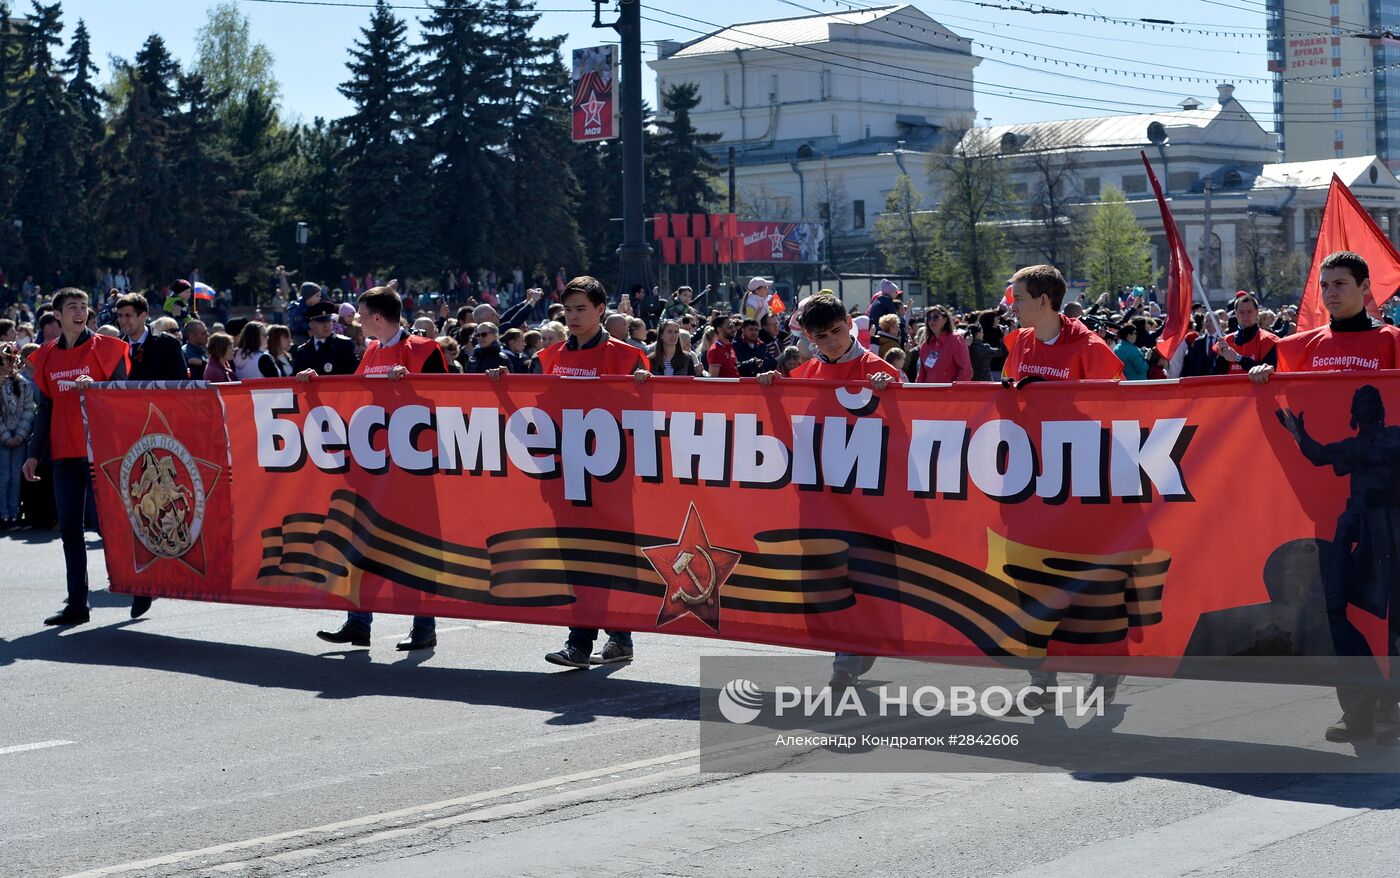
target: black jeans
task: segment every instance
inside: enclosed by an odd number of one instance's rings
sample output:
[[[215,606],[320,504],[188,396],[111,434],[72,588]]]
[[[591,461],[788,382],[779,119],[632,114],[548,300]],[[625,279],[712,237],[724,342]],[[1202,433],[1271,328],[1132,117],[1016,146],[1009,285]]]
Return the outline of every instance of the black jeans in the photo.
[[[68,599],[67,604],[70,608],[86,610],[88,606],[88,586],[85,522],[93,490],[88,460],[81,458],[62,458],[52,461],[53,488],[66,567]]]
[[[598,628],[584,628],[570,627],[567,641],[569,645],[591,652],[599,632]],[[632,636],[630,632],[608,630],[609,639],[628,647],[632,646]]]

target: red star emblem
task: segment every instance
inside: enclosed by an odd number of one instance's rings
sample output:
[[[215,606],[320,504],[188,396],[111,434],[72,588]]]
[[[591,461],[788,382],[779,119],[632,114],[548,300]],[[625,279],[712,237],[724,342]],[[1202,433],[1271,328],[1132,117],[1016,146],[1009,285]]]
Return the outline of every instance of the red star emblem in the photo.
[[[589,92],[589,100],[580,104],[580,108],[584,110],[584,126],[590,128],[596,126],[601,128],[601,110],[607,106],[605,102],[598,100],[597,92]]]
[[[201,576],[205,572],[206,558],[202,534],[206,504],[222,473],[222,467],[210,461],[196,458],[174,436],[168,422],[153,403],[142,430],[125,455],[101,463],[98,468],[117,494],[133,532],[133,560],[135,571],[139,573],[162,561],[170,561],[185,566]]]
[[[690,503],[680,538],[673,544],[651,547],[642,550],[666,586],[656,624],[659,627],[687,615],[693,616],[717,633],[720,625],[720,590],[742,558],[741,553],[711,545],[694,503]]]

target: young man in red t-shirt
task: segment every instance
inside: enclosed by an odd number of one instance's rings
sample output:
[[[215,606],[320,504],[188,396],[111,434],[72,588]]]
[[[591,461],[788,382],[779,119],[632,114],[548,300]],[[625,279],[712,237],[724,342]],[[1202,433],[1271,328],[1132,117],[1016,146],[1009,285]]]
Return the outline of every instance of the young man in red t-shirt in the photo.
[[[803,303],[796,318],[815,351],[816,356],[792,370],[790,377],[848,382],[867,382],[874,390],[882,391],[892,384],[903,383],[899,370],[861,345],[853,330],[853,320],[839,299],[830,294],[820,292]],[[855,685],[860,676],[873,667],[876,657],[846,653],[836,653],[829,685],[834,689],[844,689]],[[759,383],[768,387],[780,374],[776,370],[757,375]]]
[[[568,282],[561,296],[570,337],[540,351],[538,355],[544,375],[587,377],[632,375],[639,384],[647,380],[651,374],[643,352],[625,341],[610,337],[602,325],[606,309],[606,290],[600,281],[588,276],[578,276]],[[573,668],[587,668],[594,664],[607,664],[629,661],[634,657],[631,631],[607,630],[608,640],[600,652],[594,656],[592,649],[599,633],[597,628],[570,627],[565,648],[545,655],[546,662]],[[500,380],[508,371],[504,368],[495,368],[485,373],[493,380]]]
[[[1008,354],[1003,369],[1003,379],[1016,386],[1035,380],[1123,379],[1123,364],[1106,342],[1076,319],[1063,316],[1060,312],[1067,286],[1060,272],[1051,265],[1036,265],[1021,269],[1012,277],[1012,308],[1021,328],[1008,333],[1003,340]]]
[[[89,312],[88,295],[72,287],[59,290],[54,297],[54,309],[57,314],[61,333],[33,354],[30,361],[41,394],[22,474],[27,481],[38,481],[38,465],[45,456],[52,456],[52,478],[65,561],[68,597],[63,611],[44,619],[45,625],[71,625],[89,622],[87,552],[84,530],[89,498],[93,491],[79,390],[94,381],[124,380],[131,369],[127,343],[116,338],[94,334],[86,328]],[[137,619],[150,608],[151,598],[134,596],[130,616]]]
[[[1328,325],[1280,339],[1275,346],[1277,365],[1260,364],[1249,371],[1252,382],[1265,384],[1274,372],[1314,372],[1329,371],[1366,372],[1396,368],[1400,361],[1400,328],[1373,321],[1364,308],[1371,291],[1368,265],[1360,254],[1339,250],[1324,259],[1319,270],[1320,295],[1330,316]],[[1393,694],[1361,687],[1339,687],[1336,692],[1344,716],[1325,731],[1327,741],[1347,742],[1370,736],[1378,723],[1390,726],[1389,735],[1400,725],[1400,713]],[[1347,613],[1351,571],[1338,565],[1324,576],[1325,605],[1339,654],[1369,655],[1369,646],[1351,636]],[[1344,563],[1352,558],[1353,548],[1362,538],[1358,532],[1344,533],[1340,527],[1334,539]],[[1400,632],[1400,610],[1392,603],[1389,615],[1389,654],[1395,655]],[[1296,440],[1303,434],[1302,415],[1283,409],[1278,417]]]
[[[1003,370],[1003,380],[1011,387],[1019,388],[1030,382],[1098,379],[1119,380],[1123,379],[1123,363],[1106,342],[1076,319],[1064,316],[1061,311],[1067,286],[1059,270],[1049,265],[1036,265],[1020,269],[1012,278],[1012,309],[1021,327],[1006,335],[1004,341],[1008,354]],[[1047,691],[1026,697],[1027,706],[1046,708],[1055,703],[1055,695],[1047,690],[1058,684],[1056,672],[1036,670],[1030,672],[1031,684]],[[1113,702],[1122,676],[1094,674],[1090,688],[1103,687],[1105,704]]]
[[[363,332],[371,339],[355,373],[360,376],[398,380],[409,374],[446,374],[448,370],[442,351],[434,339],[409,334],[401,324],[403,304],[395,280],[386,285],[372,288],[360,294],[357,304]],[[373,612],[349,611],[344,624],[335,631],[317,631],[317,637],[328,642],[369,647]],[[436,646],[435,616],[415,616],[410,633],[395,645],[398,651],[429,649]],[[299,381],[308,382],[317,376],[315,369],[306,369],[296,375]]]
[[[716,332],[715,340],[705,354],[706,371],[709,377],[728,378],[740,378],[737,356],[734,347],[734,340],[739,322],[737,318],[731,315],[717,315],[711,318],[710,325]]]

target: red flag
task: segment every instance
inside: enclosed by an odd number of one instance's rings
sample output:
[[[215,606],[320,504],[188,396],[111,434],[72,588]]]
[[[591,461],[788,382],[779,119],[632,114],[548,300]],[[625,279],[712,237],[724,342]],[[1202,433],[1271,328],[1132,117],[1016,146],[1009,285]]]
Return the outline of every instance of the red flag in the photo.
[[[769,310],[774,314],[783,314],[786,310],[786,306],[784,302],[775,291],[770,297],[768,304]]]
[[[1165,322],[1156,347],[1163,357],[1170,360],[1190,330],[1191,307],[1193,295],[1193,266],[1170,209],[1145,151],[1141,151],[1141,156],[1158,203],[1163,224],[1169,247],[1168,288],[1163,316]]]
[[[1331,183],[1312,263],[1298,312],[1297,330],[1301,332],[1326,325],[1330,317],[1321,299],[1319,276],[1321,262],[1332,253],[1344,250],[1355,252],[1365,259],[1369,267],[1372,298],[1377,305],[1383,305],[1400,287],[1400,254],[1342,181],[1334,174]]]

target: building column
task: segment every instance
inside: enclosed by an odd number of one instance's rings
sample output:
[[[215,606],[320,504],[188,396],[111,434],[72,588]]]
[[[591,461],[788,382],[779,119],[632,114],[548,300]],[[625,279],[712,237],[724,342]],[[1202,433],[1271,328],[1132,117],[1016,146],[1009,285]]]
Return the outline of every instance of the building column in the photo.
[[[1291,239],[1291,250],[1306,251],[1306,225],[1305,210],[1301,207],[1291,209],[1291,221],[1289,225],[1289,232]]]
[[[1387,211],[1388,222],[1387,231],[1390,241],[1394,244],[1400,245],[1400,209],[1391,209]]]

